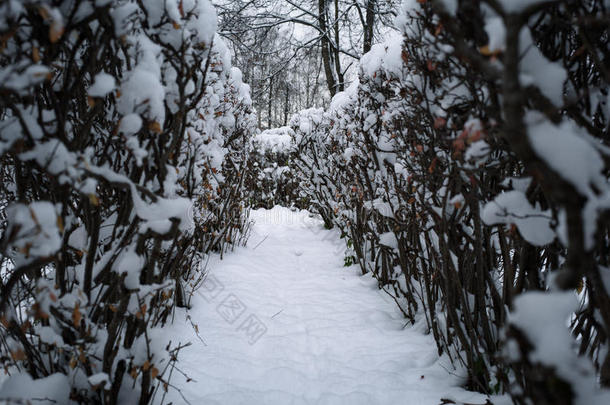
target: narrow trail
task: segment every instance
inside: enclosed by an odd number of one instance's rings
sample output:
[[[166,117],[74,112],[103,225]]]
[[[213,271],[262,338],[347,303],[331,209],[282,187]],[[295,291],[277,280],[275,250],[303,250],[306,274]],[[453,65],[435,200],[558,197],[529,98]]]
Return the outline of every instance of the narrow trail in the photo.
[[[463,381],[438,358],[433,338],[422,333],[422,325],[404,327],[405,321],[392,300],[377,289],[375,280],[368,276],[361,276],[355,267],[343,268],[343,243],[335,231],[324,230],[321,222],[304,212],[292,212],[285,208],[277,208],[253,212],[254,227],[248,247],[238,249],[221,260],[210,263],[211,273],[206,283],[193,299],[193,309],[188,312],[204,341],[198,340],[183,311],[177,313],[175,322],[168,331],[176,341],[192,341],[192,345],[180,353],[180,367],[193,381],[187,383],[182,375],[176,374],[171,383],[181,388],[183,397],[193,404],[423,404],[438,405],[443,397],[466,402],[485,403],[484,396],[465,391],[457,386]],[[176,391],[171,390],[167,397],[175,403],[186,402]]]

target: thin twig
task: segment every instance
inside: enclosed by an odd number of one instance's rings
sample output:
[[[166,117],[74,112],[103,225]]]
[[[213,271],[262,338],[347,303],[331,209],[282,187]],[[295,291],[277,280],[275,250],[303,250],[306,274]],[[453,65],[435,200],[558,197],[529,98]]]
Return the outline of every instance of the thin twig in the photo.
[[[253,249],[254,250],[258,247],[268,238],[269,234],[265,236]]]

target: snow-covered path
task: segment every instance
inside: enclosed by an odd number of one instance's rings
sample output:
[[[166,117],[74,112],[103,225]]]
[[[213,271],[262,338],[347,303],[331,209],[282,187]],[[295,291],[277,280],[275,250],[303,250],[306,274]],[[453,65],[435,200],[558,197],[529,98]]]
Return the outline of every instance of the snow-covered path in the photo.
[[[320,222],[307,214],[277,207],[272,210],[253,211],[255,223],[248,247],[238,249],[224,259],[210,264],[211,274],[206,284],[193,299],[193,309],[188,312],[206,344],[198,340],[183,311],[178,312],[175,323],[168,331],[175,341],[190,341],[194,344],[182,352],[179,366],[193,381],[186,383],[182,376],[176,375],[171,382],[180,387],[185,398],[193,404],[439,404],[441,398],[448,397],[467,402],[484,403],[484,397],[458,388],[460,378],[447,372],[437,357],[433,338],[410,326],[404,328],[405,322],[392,300],[377,289],[375,281],[369,276],[360,276],[356,267],[343,268],[342,244],[336,232],[324,230]],[[169,397],[176,403],[185,403],[178,393],[170,390]]]

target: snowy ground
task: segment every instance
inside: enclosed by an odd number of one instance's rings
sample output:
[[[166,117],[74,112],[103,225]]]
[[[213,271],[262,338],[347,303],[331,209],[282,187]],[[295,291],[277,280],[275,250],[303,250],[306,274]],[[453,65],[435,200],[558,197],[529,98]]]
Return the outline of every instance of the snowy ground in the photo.
[[[181,388],[184,399],[172,389],[166,398],[178,403],[205,404],[422,404],[438,405],[443,397],[471,403],[485,404],[485,397],[459,388],[462,381],[443,359],[438,359],[433,338],[422,334],[421,327],[404,327],[405,321],[392,300],[377,288],[371,276],[360,276],[356,267],[343,268],[343,243],[334,231],[324,230],[321,223],[304,212],[292,212],[284,207],[252,212],[255,223],[249,245],[210,265],[211,274],[206,284],[193,299],[193,309],[188,312],[205,343],[198,339],[184,312],[178,312],[175,323],[168,331],[175,341],[190,341],[194,344],[180,353],[180,369],[194,380],[187,383],[181,375],[175,375],[171,382]]]

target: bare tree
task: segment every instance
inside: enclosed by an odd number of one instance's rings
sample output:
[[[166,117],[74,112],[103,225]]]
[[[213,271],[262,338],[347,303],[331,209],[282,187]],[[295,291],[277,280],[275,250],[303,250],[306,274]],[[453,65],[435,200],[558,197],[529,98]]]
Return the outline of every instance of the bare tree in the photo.
[[[377,0],[311,0],[303,2],[268,0],[254,0],[247,3],[233,0],[217,0],[221,21],[220,34],[229,39],[236,57],[236,64],[246,71],[251,70],[246,64],[255,59],[252,55],[257,54],[273,68],[258,70],[265,73],[261,78],[245,77],[253,86],[254,102],[260,111],[261,105],[268,113],[268,101],[258,101],[270,94],[280,95],[269,91],[269,86],[278,82],[268,78],[279,75],[279,71],[284,70],[298,73],[287,77],[294,83],[312,81],[311,72],[317,72],[312,64],[303,70],[303,63],[312,63],[312,55],[319,55],[325,78],[325,92],[315,82],[312,88],[311,82],[306,87],[318,90],[312,95],[308,93],[304,108],[322,104],[337,93],[345,89],[346,78],[355,73],[350,71],[362,54],[369,51],[381,26],[389,26],[394,15],[395,1],[384,1],[382,8]],[[277,41],[260,42],[260,37],[273,38]],[[267,124],[277,121],[267,119]],[[294,108],[289,112],[296,112],[299,108]],[[300,83],[291,87],[299,88]]]

